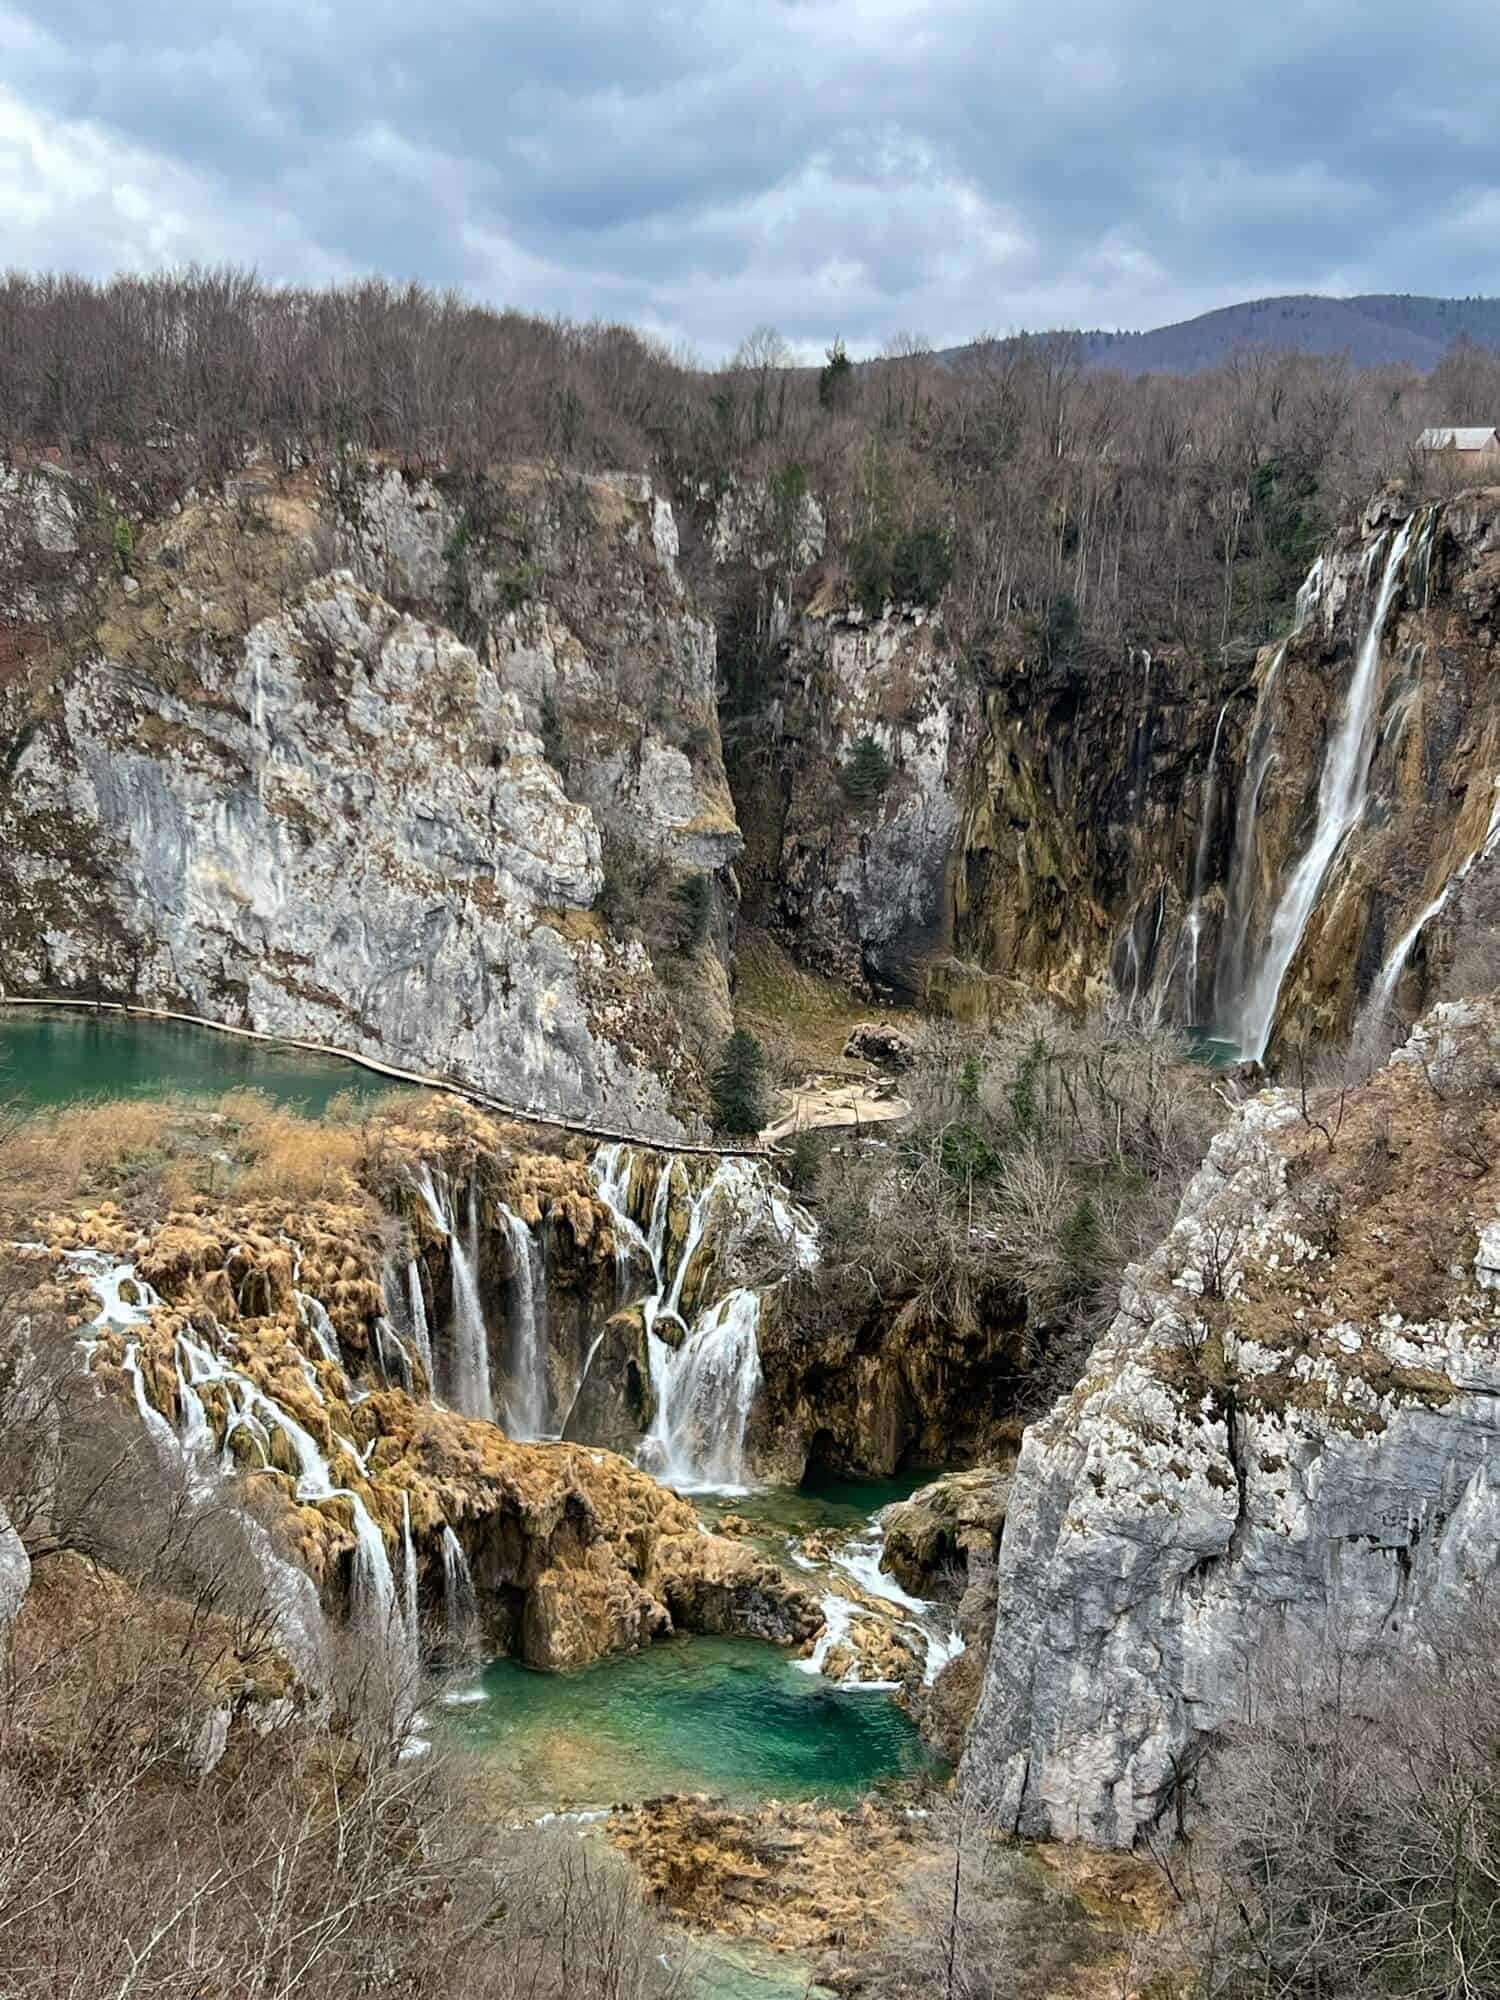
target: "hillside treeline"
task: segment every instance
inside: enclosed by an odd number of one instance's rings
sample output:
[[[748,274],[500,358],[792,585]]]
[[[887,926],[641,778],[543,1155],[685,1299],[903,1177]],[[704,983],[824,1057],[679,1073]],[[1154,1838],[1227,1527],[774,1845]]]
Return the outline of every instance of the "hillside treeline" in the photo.
[[[0,449],[129,464],[140,489],[226,473],[254,442],[286,454],[359,448],[395,453],[417,467],[540,458],[573,468],[649,470],[681,499],[706,499],[738,480],[763,484],[786,527],[783,569],[797,567],[802,496],[814,493],[829,511],[830,548],[863,598],[944,596],[948,628],[978,669],[1021,641],[1054,658],[1125,644],[1243,650],[1274,633],[1327,526],[1387,478],[1414,474],[1413,442],[1425,424],[1500,420],[1500,355],[1460,343],[1431,375],[1251,349],[1206,374],[1133,378],[1084,368],[1081,342],[1065,335],[982,340],[945,363],[908,338],[877,363],[853,365],[835,343],[823,368],[797,367],[772,329],[753,333],[727,368],[705,371],[626,327],[541,320],[448,294],[372,281],[324,291],[271,288],[244,271],[196,271],[106,282],[13,275],[0,284]]]

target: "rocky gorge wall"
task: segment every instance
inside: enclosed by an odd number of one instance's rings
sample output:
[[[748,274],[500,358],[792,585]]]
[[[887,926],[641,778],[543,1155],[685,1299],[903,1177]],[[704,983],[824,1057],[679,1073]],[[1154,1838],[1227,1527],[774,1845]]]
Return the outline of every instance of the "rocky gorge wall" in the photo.
[[[1283,1028],[1324,1043],[1345,1038],[1366,1008],[1415,1010],[1429,993],[1464,899],[1482,894],[1481,851],[1492,837],[1497,759],[1493,658],[1500,492],[1478,491],[1427,504],[1393,487],[1327,545],[1303,589],[1289,634],[1253,656],[1232,645],[1218,661],[1173,648],[1056,644],[1022,633],[983,663],[966,662],[948,642],[942,613],[892,605],[871,619],[835,573],[818,572],[782,616],[762,720],[767,740],[732,769],[747,843],[747,907],[807,964],[886,993],[919,993],[938,1010],[982,1021],[1040,988],[1072,1007],[1109,993],[1263,1055]],[[880,791],[851,798],[846,783],[855,744],[870,736],[892,767]]]
[[[1500,493],[1478,492],[1423,505],[1393,489],[1323,552],[1303,588],[1289,637],[1261,650],[1248,674],[1172,655],[1008,675],[986,696],[986,732],[965,811],[955,883],[955,950],[981,971],[1044,984],[1074,1002],[1106,986],[1169,1020],[1207,1030],[1260,1057],[1286,1032],[1326,1043],[1346,1039],[1365,1009],[1419,1008],[1444,957],[1441,919],[1458,913],[1459,892],[1493,844],[1499,744],[1492,674]]]
[[[674,1134],[702,1103],[692,1032],[711,1033],[727,1021],[726,974],[713,947],[693,952],[670,1002],[638,927],[604,921],[614,845],[669,889],[688,874],[723,875],[741,846],[718,751],[713,629],[688,606],[676,568],[672,514],[643,481],[550,480],[521,468],[447,489],[389,466],[354,460],[287,472],[259,462],[215,493],[188,492],[155,519],[119,513],[103,546],[98,518],[123,502],[50,467],[11,476],[5,498],[7,639],[0,688],[3,759],[0,979],[11,991],[86,993],[163,1005],[463,1077],[514,1103]]]
[[[981,1019],[1040,987],[1073,1004],[1107,991],[1260,1052],[1282,1020],[1322,1040],[1346,1035],[1365,1005],[1420,1004],[1490,833],[1500,733],[1490,693],[1500,496],[1475,492],[1423,509],[1393,489],[1327,547],[1300,599],[1294,631],[1254,659],[1020,642],[977,664],[954,647],[938,607],[889,603],[872,616],[823,550],[816,509],[797,535],[795,585],[759,586],[769,627],[754,689],[720,687],[710,588],[685,582],[673,509],[641,477],[583,478],[519,465],[463,477],[354,456],[288,470],[257,460],[214,492],[122,496],[51,466],[9,471],[0,499],[0,739],[9,783],[0,802],[0,980],[9,988],[144,1000],[461,1075],[511,1102],[666,1136],[690,1126],[704,1106],[702,1059],[729,1027],[733,937],[740,904],[808,964],[852,984]],[[1367,683],[1356,757],[1304,922],[1286,916],[1300,868],[1334,826],[1318,805],[1355,685]],[[708,561],[725,577],[764,558],[729,495],[709,510]],[[888,775],[862,787],[853,765],[868,738]],[[691,924],[673,893],[701,877]],[[1359,669],[1384,590],[1372,674]]]
[[[1074,1390],[1025,1433],[999,1552],[994,1642],[963,1768],[968,1792],[1016,1832],[1125,1846],[1188,1795],[1197,1756],[1218,1730],[1254,1713],[1270,1655],[1345,1647],[1362,1656],[1417,1652],[1439,1640],[1444,1618],[1470,1614],[1500,1545],[1493,1481],[1500,1371],[1496,1257],[1499,1016],[1491,1004],[1438,1007],[1376,1078],[1350,1096],[1271,1091],[1249,1100],[1213,1145],[1164,1244],[1126,1278],[1117,1315]]]

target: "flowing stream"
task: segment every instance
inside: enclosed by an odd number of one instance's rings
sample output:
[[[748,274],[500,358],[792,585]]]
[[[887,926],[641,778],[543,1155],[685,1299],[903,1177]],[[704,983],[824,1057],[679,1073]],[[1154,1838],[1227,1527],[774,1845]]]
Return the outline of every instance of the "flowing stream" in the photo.
[[[760,1167],[743,1159],[723,1158],[689,1200],[680,1244],[669,1241],[675,1167],[664,1161],[656,1183],[647,1227],[643,1230],[630,1213],[631,1162],[628,1147],[605,1146],[593,1163],[593,1185],[614,1219],[622,1303],[637,1269],[648,1286],[640,1296],[655,1411],[639,1457],[657,1476],[681,1490],[742,1489],[746,1482],[745,1439],[761,1383],[758,1341],[760,1295],[749,1287],[732,1287],[688,1321],[682,1303],[690,1274],[701,1289],[701,1272],[696,1269],[713,1219],[763,1220],[795,1260],[805,1266],[817,1257],[813,1225],[777,1193]]]
[[[1399,587],[1415,518],[1406,520],[1390,546],[1375,603],[1365,629],[1338,729],[1329,743],[1320,780],[1316,823],[1308,845],[1291,872],[1272,919],[1264,951],[1244,994],[1235,1038],[1249,1059],[1260,1061],[1270,1040],[1285,976],[1297,952],[1331,866],[1351,829],[1359,822],[1365,808],[1385,627]]]

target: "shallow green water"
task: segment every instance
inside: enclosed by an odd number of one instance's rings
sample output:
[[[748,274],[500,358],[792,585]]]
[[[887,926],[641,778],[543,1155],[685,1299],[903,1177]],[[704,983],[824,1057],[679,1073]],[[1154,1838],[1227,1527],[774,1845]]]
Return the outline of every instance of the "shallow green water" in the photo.
[[[935,1469],[925,1469],[899,1473],[886,1478],[844,1478],[817,1475],[797,1487],[770,1486],[735,1495],[697,1495],[694,1502],[703,1518],[713,1524],[727,1515],[738,1516],[760,1529],[800,1534],[865,1527],[879,1510],[893,1502],[905,1499],[940,1475]]]
[[[404,1087],[354,1064],[274,1047],[181,1024],[145,1021],[115,1016],[0,1010],[0,1099],[13,1097],[38,1108],[85,1100],[182,1094],[217,1096],[232,1089],[249,1087],[320,1116],[334,1097],[347,1092],[369,1098]]]
[[[886,1779],[942,1771],[909,1721],[886,1695],[849,1693],[799,1669],[778,1649],[754,1640],[698,1638],[672,1641],[568,1675],[536,1674],[509,1660],[496,1661],[468,1680],[451,1684],[441,1699],[441,1712],[457,1740],[494,1762],[517,1803],[534,1801],[556,1810],[630,1802],[670,1791],[710,1791],[737,1800],[820,1797],[849,1803]]]
[[[814,1983],[810,1972],[796,1961],[768,1951],[708,1938],[692,1938],[686,1952],[689,1988],[694,2000],[826,2000],[833,2000],[827,1989]]]
[[[1215,1069],[1230,1068],[1243,1060],[1243,1050],[1236,1042],[1214,1034],[1209,1029],[1196,1028],[1188,1030],[1192,1053],[1195,1059]]]

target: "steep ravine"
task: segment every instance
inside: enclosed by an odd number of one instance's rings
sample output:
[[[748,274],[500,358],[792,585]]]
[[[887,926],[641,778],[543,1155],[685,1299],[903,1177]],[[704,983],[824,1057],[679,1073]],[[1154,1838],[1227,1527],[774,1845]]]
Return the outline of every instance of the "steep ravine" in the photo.
[[[872,620],[833,570],[796,596],[778,632],[755,749],[730,761],[747,853],[746,905],[807,964],[975,1021],[1003,1012],[1040,987],[1072,1005],[1106,994],[1263,1054],[1287,1035],[1329,1044],[1347,1036],[1365,1008],[1419,1007],[1446,955],[1446,930],[1492,829],[1500,734],[1493,692],[1500,492],[1480,491],[1427,505],[1391,488],[1327,545],[1306,581],[1289,634],[1248,660],[1241,648],[1217,662],[1172,647],[1046,647],[1025,631],[983,663],[964,661],[945,637],[942,614],[893,604]],[[845,786],[857,742],[868,735],[884,749],[891,774],[878,792],[850,797]]]

